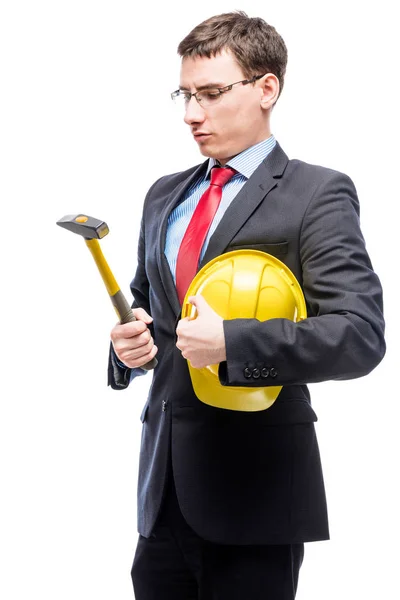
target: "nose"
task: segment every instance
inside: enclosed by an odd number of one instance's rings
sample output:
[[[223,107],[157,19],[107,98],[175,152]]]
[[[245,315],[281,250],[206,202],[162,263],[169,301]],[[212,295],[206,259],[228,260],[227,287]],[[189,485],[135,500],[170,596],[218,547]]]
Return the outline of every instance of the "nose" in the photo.
[[[202,123],[205,119],[205,112],[197,100],[193,95],[186,106],[185,111],[184,122],[189,125],[196,123]]]

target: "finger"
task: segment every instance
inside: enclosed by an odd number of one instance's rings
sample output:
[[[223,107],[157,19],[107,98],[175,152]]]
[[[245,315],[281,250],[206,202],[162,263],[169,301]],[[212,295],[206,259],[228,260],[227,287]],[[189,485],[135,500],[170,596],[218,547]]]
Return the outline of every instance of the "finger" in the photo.
[[[152,337],[147,342],[137,346],[124,348],[122,349],[118,349],[119,356],[121,356],[124,363],[128,360],[134,360],[143,356],[149,353],[152,349],[154,345],[154,341]]]
[[[155,345],[154,345],[151,351],[146,355],[142,358],[142,363],[138,366],[142,366],[148,363],[149,362],[157,355],[158,351],[158,347]]]
[[[116,340],[113,344],[115,350],[118,354],[129,352],[138,348],[145,346],[153,339],[150,332],[147,328],[145,331],[136,336],[128,338],[120,338]]]
[[[110,334],[112,341],[115,342],[120,339],[128,339],[136,336],[142,333],[147,330],[147,324],[140,320],[124,324],[120,324],[115,325]]]
[[[182,333],[182,331],[186,323],[190,322],[192,320],[188,317],[185,317],[179,321],[176,330],[176,332],[179,336],[179,333]]]
[[[196,296],[192,296],[188,298],[188,302],[194,306],[198,315],[194,314],[199,317],[201,313],[209,306],[201,294],[197,294]]]
[[[153,342],[153,337],[152,339],[151,333],[147,328],[144,332],[139,335],[134,337],[133,339],[135,348],[139,348],[146,345],[150,342]]]
[[[149,352],[142,354],[132,358],[128,358],[123,361],[128,367],[133,368],[141,367],[153,359],[156,355],[158,351],[158,347],[155,345],[153,345]]]
[[[136,309],[132,309],[132,311],[136,319],[140,320],[146,323],[146,324],[150,324],[153,320],[153,318],[142,308],[138,308]]]

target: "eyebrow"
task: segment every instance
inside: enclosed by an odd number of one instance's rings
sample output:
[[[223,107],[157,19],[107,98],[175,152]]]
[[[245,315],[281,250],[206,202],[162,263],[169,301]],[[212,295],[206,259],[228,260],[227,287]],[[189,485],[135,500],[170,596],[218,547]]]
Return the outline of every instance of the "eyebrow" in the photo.
[[[221,88],[226,86],[223,83],[219,82],[211,82],[204,85],[197,87],[196,90],[199,91],[206,89],[215,88]],[[189,89],[183,86],[179,86],[179,90],[186,91],[190,91]]]

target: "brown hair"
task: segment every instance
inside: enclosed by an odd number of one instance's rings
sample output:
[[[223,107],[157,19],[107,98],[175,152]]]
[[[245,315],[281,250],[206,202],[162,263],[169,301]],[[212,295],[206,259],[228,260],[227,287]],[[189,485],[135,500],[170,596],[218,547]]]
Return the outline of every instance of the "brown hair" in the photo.
[[[274,27],[268,24],[262,18],[249,18],[245,12],[237,11],[214,16],[196,26],[180,43],[178,47],[178,53],[182,58],[189,57],[210,57],[218,55],[224,48],[230,50],[241,68],[246,78],[250,78],[256,75],[263,75],[267,73],[272,73],[278,78],[280,86],[279,96],[283,88],[287,61],[287,49],[285,43]]]

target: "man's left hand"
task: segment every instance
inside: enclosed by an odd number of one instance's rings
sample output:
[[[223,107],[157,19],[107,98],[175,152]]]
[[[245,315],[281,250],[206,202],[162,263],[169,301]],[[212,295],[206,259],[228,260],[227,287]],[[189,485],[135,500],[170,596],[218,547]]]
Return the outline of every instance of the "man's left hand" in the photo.
[[[187,317],[179,321],[176,331],[177,335],[177,341],[176,345],[181,351],[184,358],[189,360],[192,366],[196,368],[202,368],[212,364],[216,364],[226,360],[226,355],[225,340],[223,328],[223,319],[213,310],[202,296],[198,295],[189,297],[188,301],[197,308],[197,317],[193,319]]]

